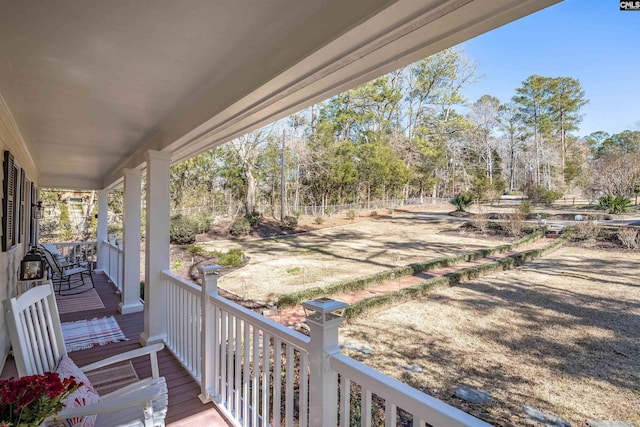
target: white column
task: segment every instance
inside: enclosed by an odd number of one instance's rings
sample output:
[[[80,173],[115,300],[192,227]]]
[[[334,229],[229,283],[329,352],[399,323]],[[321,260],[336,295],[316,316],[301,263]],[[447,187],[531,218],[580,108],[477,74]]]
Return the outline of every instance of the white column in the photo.
[[[97,237],[97,260],[96,271],[107,272],[109,259],[109,251],[107,246],[104,242],[108,240],[108,198],[109,190],[104,189],[97,191],[98,199]]]
[[[141,208],[141,194],[142,172],[135,169],[124,169],[124,199],[123,262],[122,293],[118,311],[125,314],[143,311],[144,307],[140,300],[140,247],[141,235],[140,230]]]
[[[216,395],[216,379],[218,375],[214,371],[219,362],[218,331],[217,321],[218,317],[215,306],[209,303],[209,296],[216,296],[218,293],[217,282],[219,271],[222,267],[215,265],[208,265],[197,268],[202,279],[201,310],[202,315],[201,344],[201,394],[198,396],[203,403],[211,402]]]
[[[141,344],[145,345],[162,341],[166,335],[166,312],[167,308],[166,283],[162,278],[161,272],[170,268],[169,228],[170,202],[169,180],[170,176],[170,164],[171,154],[150,149],[147,153],[147,177],[145,251],[144,331],[141,336]]]
[[[330,369],[328,355],[339,352],[338,333],[339,326],[343,321],[343,317],[333,316],[318,316],[313,315],[305,317],[310,330],[310,346],[309,350],[310,378],[309,394],[311,398],[309,404],[309,425],[315,427],[335,427],[338,414],[338,373]]]

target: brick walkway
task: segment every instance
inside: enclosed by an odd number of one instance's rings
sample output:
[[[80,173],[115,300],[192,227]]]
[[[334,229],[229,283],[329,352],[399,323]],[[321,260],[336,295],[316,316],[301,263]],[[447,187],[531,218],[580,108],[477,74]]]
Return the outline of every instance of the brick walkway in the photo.
[[[546,246],[550,240],[543,238],[533,242],[522,246],[515,250],[450,266],[427,271],[414,275],[399,277],[376,284],[364,289],[353,291],[333,296],[338,300],[350,304],[369,298],[382,295],[415,285],[429,279],[470,267],[498,260],[517,253]],[[305,319],[303,307],[299,305],[274,312],[265,313],[265,316],[286,326],[292,327],[304,323]]]

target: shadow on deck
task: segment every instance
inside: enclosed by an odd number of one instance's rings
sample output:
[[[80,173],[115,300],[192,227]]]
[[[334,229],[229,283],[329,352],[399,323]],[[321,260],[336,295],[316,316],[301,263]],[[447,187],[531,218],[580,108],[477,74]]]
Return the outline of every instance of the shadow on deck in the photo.
[[[174,427],[187,426],[226,426],[230,425],[211,403],[203,405],[199,399],[200,387],[168,350],[164,350],[158,354],[160,372],[167,380],[169,391],[169,406],[165,425]],[[113,315],[129,340],[123,342],[113,343],[103,346],[96,346],[87,350],[75,351],[68,354],[80,367],[107,357],[140,347],[139,338],[144,328],[144,312],[121,315],[118,310],[120,298],[104,274],[95,273],[94,278],[96,289],[105,307],[104,309],[65,313],[60,316],[63,322],[105,317]],[[146,377],[151,375],[148,359],[142,358],[133,362],[139,377]],[[6,378],[17,375],[14,360],[9,356],[2,372],[1,378]]]

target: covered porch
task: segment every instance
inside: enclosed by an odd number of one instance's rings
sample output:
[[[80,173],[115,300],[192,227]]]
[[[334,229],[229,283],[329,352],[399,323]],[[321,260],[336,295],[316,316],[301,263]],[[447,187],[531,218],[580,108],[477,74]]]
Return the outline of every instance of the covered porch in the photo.
[[[163,2],[144,0],[134,2],[103,2],[90,5],[78,1],[6,3],[0,23],[0,146],[5,152],[5,182],[12,181],[14,191],[4,195],[14,203],[5,210],[0,300],[15,296],[18,265],[30,245],[38,242],[36,218],[28,212],[36,205],[38,188],[98,190],[96,282],[107,313],[116,315],[130,341],[71,354],[79,363],[133,346],[164,342],[160,372],[169,380],[169,425],[211,425],[223,412],[233,425],[334,425],[339,413],[341,425],[350,425],[352,396],[356,395],[362,425],[372,425],[372,414],[383,409],[386,426],[410,419],[414,425],[480,425],[484,423],[340,354],[337,344],[338,318],[322,318],[310,323],[311,337],[294,332],[218,296],[214,272],[205,272],[201,285],[185,281],[169,272],[170,166],[368,80],[558,2],[554,0],[424,0],[315,0],[304,4],[296,0],[272,0],[257,2]],[[108,237],[108,192],[123,187],[124,191],[124,231],[120,241]],[[11,348],[5,324],[0,319],[0,349],[4,357]],[[96,312],[80,312],[64,316],[65,321],[102,315]],[[145,259],[141,269],[140,246],[144,207]],[[144,303],[140,299],[140,272],[144,278]]]

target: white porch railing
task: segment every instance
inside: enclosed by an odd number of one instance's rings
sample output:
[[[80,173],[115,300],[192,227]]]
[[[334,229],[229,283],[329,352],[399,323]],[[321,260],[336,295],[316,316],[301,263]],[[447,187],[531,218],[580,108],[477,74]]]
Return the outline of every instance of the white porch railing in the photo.
[[[201,369],[202,339],[201,297],[202,291],[200,286],[165,271],[164,277],[167,283],[166,290],[166,299],[168,306],[166,315],[167,323],[165,344],[196,381],[200,384],[202,377]]]
[[[108,249],[105,251],[107,255],[107,259],[104,264],[106,268],[105,273],[109,278],[110,281],[122,292],[123,280],[123,274],[124,262],[123,264],[124,253],[122,247],[122,243],[121,239],[112,239],[108,240],[105,240],[100,243]]]
[[[489,425],[466,413],[462,412],[435,398],[387,376],[340,353],[330,355],[331,369],[339,373],[340,381],[340,394],[339,426],[353,426],[352,420],[359,420],[356,425],[367,426],[380,425],[384,422],[384,426],[407,425],[423,427],[428,424],[435,426],[482,426]],[[359,399],[357,406],[362,410],[352,413],[351,406],[346,402],[353,402],[353,395],[354,391]],[[374,414],[378,414],[378,419],[373,419]],[[401,414],[398,409],[402,410]]]
[[[124,253],[122,247],[122,240],[119,238],[110,238],[110,240],[105,240],[98,243],[107,247],[106,252],[107,259],[104,265],[106,266],[105,273],[113,284],[121,291],[123,282],[123,265]],[[82,262],[87,262],[89,268],[95,268],[97,263],[97,241],[84,241],[82,242],[62,242],[52,243],[61,255],[71,261]]]
[[[81,242],[67,242],[53,243],[60,254],[70,261],[81,262],[87,262],[91,263],[90,267],[95,265],[96,259],[96,241],[83,241]]]
[[[365,426],[377,425],[450,426],[489,426],[484,422],[383,374],[340,353],[337,338],[340,319],[324,322],[309,318],[311,337],[298,333],[217,295],[217,277],[210,266],[201,271],[205,285],[201,286],[184,280],[167,271],[163,272],[168,307],[165,343],[201,386],[203,401],[213,401],[237,426],[349,426],[353,424]]]
[[[261,316],[217,295],[209,295],[213,322],[209,322],[212,348],[205,358],[212,358],[209,380],[201,384],[207,395],[212,398],[227,415],[233,417],[241,426],[296,425],[303,427],[308,425],[309,385],[309,338],[286,328]]]

